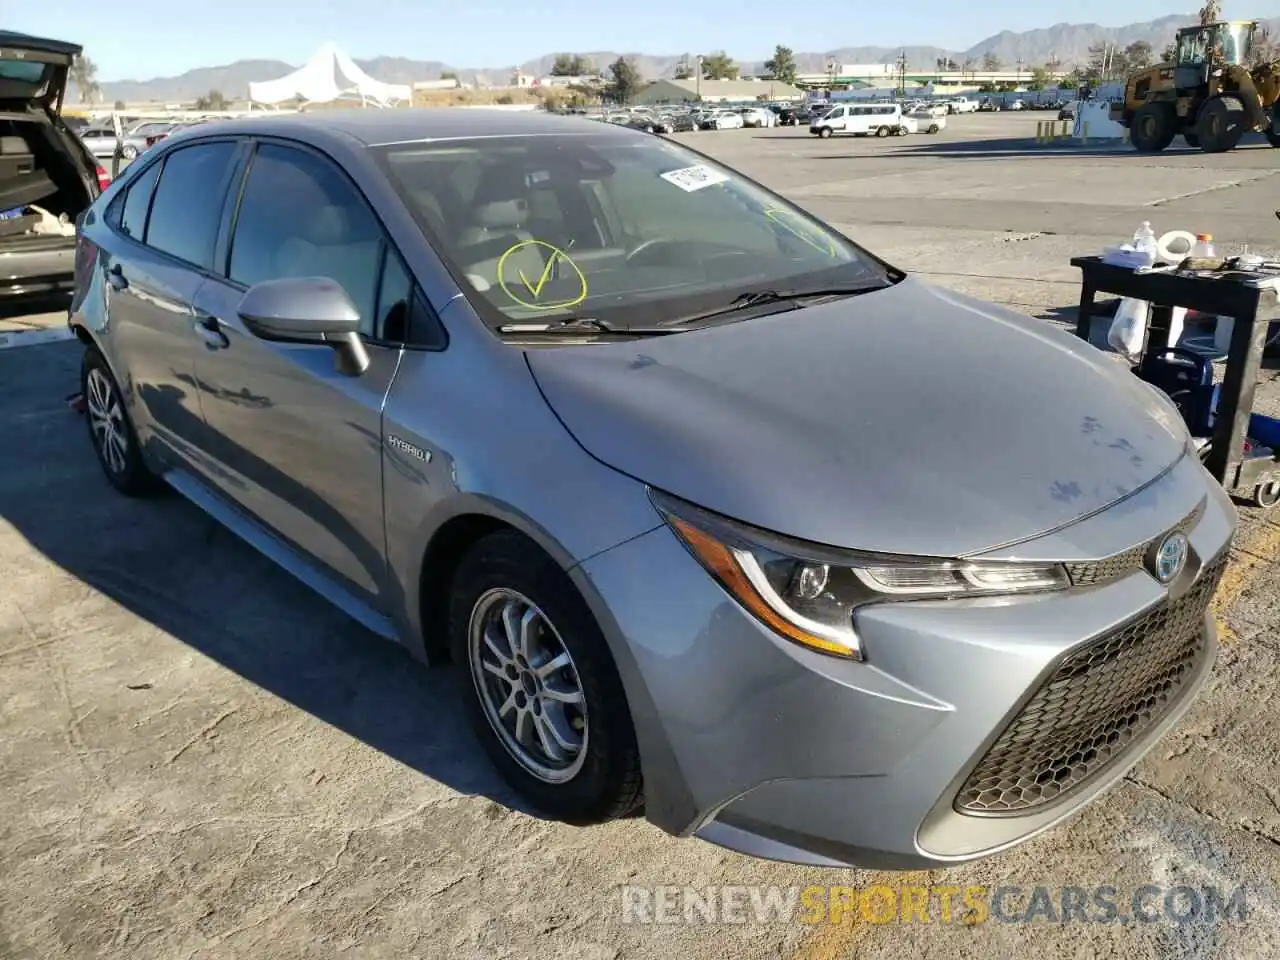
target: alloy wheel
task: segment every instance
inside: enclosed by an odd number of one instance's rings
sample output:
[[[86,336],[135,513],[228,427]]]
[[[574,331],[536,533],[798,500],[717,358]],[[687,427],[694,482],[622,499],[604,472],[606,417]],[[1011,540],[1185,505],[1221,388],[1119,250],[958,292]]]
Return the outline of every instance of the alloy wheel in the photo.
[[[585,696],[572,658],[553,624],[531,600],[512,589],[494,588],[481,595],[472,610],[468,631],[468,656],[471,673],[485,717],[508,753],[528,772],[544,782],[558,784],[570,781],[580,772],[587,755],[589,730]]]
[[[129,446],[129,439],[121,406],[115,389],[105,374],[99,368],[89,370],[86,381],[86,409],[94,442],[100,452],[104,464],[113,475],[122,475],[127,469]]]

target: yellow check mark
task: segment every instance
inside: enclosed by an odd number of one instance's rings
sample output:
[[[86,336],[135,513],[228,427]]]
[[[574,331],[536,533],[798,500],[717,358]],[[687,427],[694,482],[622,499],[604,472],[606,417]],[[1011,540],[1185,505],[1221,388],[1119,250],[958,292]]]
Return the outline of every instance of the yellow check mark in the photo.
[[[518,275],[526,288],[533,298],[538,298],[545,284],[550,277],[560,253],[557,251],[552,253],[536,283],[531,283],[524,273],[522,269],[518,269]]]

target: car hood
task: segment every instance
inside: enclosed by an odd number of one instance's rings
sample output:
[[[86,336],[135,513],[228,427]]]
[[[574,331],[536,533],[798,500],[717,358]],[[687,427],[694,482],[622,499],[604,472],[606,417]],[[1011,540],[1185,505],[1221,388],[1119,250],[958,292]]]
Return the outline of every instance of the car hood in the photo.
[[[884,291],[678,335],[589,346],[529,350],[528,362],[544,396],[576,440],[602,463],[705,508],[781,534],[834,546],[914,555],[965,556],[1035,537],[1114,503],[1153,481],[1185,453],[1185,432],[1172,407],[1124,368],[1062,328],[908,279]]]

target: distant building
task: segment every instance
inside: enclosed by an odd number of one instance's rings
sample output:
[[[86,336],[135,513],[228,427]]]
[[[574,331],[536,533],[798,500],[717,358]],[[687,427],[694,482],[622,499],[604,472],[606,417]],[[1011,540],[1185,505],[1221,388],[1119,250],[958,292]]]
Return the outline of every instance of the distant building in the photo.
[[[872,64],[830,64],[827,72],[798,75],[796,82],[802,88],[845,89],[867,86],[876,88],[894,86],[901,82],[909,89],[921,86],[947,88],[949,92],[972,90],[984,85],[1011,85],[1020,89],[1031,80],[1035,68],[1028,66],[1017,69],[986,70],[982,68],[940,71],[932,67],[925,69],[909,63],[903,68],[893,62]],[[1061,71],[1048,74],[1052,81],[1066,74]]]
[[[461,86],[460,81],[455,77],[452,77],[429,81],[419,81],[412,84],[413,91],[435,91],[456,89]]]
[[[670,79],[658,80],[641,89],[632,99],[635,104],[679,103],[689,101],[714,102],[739,102],[776,100],[793,101],[803,100],[803,91],[785,82],[762,79],[714,80],[692,78],[680,80]]]

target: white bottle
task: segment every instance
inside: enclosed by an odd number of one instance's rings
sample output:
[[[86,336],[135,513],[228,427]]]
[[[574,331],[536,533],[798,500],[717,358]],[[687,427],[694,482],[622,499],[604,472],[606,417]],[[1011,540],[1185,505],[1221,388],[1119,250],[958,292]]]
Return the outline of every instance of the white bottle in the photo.
[[[1159,258],[1159,249],[1157,239],[1150,222],[1143,222],[1140,228],[1135,232],[1132,243],[1134,248],[1145,256],[1149,264],[1154,264]]]
[[[1212,235],[1208,234],[1198,234],[1196,238],[1196,242],[1192,249],[1190,256],[1194,258],[1203,259],[1214,259],[1216,256]]]

